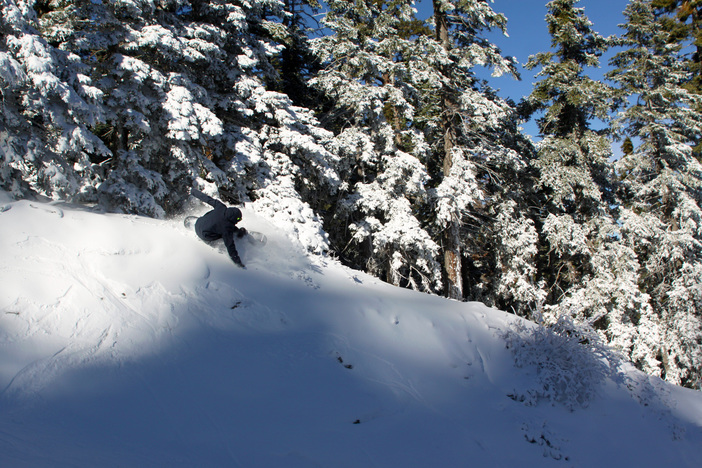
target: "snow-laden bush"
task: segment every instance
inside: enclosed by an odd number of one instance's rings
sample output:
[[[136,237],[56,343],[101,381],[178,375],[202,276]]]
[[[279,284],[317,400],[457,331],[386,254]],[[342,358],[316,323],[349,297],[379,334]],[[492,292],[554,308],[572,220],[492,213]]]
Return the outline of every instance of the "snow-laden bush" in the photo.
[[[541,314],[537,311],[534,316],[538,324],[534,325],[522,320],[515,320],[503,335],[508,347],[514,355],[516,366],[533,372],[531,382],[523,388],[515,388],[510,397],[527,405],[535,405],[543,401],[562,405],[571,410],[581,407],[587,407],[589,403],[597,394],[598,389],[605,379],[611,376],[616,372],[619,357],[601,341],[595,331],[589,326],[576,323],[570,315],[560,315],[555,323],[546,325],[541,318]]]

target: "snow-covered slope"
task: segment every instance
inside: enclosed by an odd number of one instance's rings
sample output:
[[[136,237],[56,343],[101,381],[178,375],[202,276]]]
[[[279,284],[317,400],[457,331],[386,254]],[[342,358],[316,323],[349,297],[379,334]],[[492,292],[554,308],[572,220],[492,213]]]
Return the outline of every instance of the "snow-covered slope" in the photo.
[[[307,257],[271,224],[244,209],[243,226],[267,233],[270,242],[263,248],[243,243],[239,246],[248,270],[237,269],[225,255],[201,242],[177,220],[161,221],[132,216],[101,214],[64,206],[12,200],[0,195],[0,466],[19,467],[164,467],[381,467],[702,466],[702,393],[671,386],[624,366],[616,368],[503,312],[395,288],[326,259]]]

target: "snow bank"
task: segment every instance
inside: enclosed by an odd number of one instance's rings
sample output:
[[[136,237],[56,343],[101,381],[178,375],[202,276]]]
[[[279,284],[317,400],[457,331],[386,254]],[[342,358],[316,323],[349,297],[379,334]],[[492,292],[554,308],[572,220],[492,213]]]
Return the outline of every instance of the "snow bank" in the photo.
[[[161,466],[322,467],[587,466],[702,466],[702,395],[649,377],[623,365],[615,369],[605,364],[598,376],[578,381],[587,389],[584,401],[548,398],[557,379],[543,379],[542,364],[551,355],[549,375],[577,375],[572,368],[593,357],[558,354],[559,341],[511,315],[476,304],[466,304],[395,288],[322,257],[308,257],[271,222],[245,210],[243,226],[266,233],[269,240],[264,248],[241,242],[240,251],[247,270],[238,269],[225,255],[199,241],[178,219],[162,221],[133,216],[102,214],[63,205],[11,200],[0,192],[0,462],[1,466]]]

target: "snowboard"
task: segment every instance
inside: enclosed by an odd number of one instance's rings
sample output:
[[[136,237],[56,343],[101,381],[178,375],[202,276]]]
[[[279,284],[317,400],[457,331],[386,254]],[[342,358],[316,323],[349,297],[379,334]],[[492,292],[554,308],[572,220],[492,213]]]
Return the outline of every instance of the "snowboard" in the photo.
[[[267,242],[267,237],[262,233],[257,231],[253,231],[247,230],[245,235],[241,238],[237,237],[237,239],[245,239],[251,244],[257,246],[264,246]],[[188,229],[194,229],[195,222],[197,221],[198,217],[194,216],[189,216],[184,219],[184,226]]]
[[[267,237],[263,233],[256,231],[247,231],[245,237],[251,244],[263,246],[267,243]]]

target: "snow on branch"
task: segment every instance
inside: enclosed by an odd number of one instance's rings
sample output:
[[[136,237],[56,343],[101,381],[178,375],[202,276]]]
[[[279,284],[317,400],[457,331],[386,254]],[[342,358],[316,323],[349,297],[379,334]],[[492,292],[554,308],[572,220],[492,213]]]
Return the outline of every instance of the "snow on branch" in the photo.
[[[220,119],[210,110],[206,107],[195,101],[193,95],[187,88],[180,86],[174,86],[167,94],[166,102],[162,106],[170,118],[168,122],[168,137],[180,140],[198,140],[203,137],[221,135],[223,131],[223,125]]]

